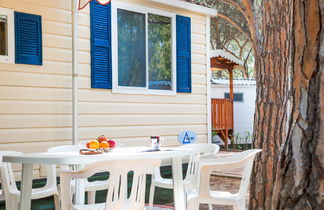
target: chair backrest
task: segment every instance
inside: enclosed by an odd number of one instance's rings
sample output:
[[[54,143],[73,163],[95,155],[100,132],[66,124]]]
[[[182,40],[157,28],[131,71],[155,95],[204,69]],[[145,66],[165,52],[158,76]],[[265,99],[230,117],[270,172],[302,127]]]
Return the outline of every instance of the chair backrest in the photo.
[[[23,153],[15,151],[0,151],[0,171],[2,187],[2,190],[4,194],[9,194],[18,191],[16,183],[13,172],[11,163],[3,162],[2,160],[2,156],[9,155],[18,155],[23,154]]]
[[[70,188],[70,183],[72,179],[84,179],[91,176],[96,173],[101,172],[109,172],[109,185],[106,202],[105,210],[118,210],[122,209],[143,210],[145,203],[145,197],[146,175],[154,173],[154,168],[159,166],[161,161],[157,160],[143,159],[145,160],[125,160],[105,161],[98,163],[91,164],[79,171],[72,172],[66,171],[61,172],[62,205],[62,209],[69,209],[73,206]],[[129,172],[133,172],[132,186],[129,197],[127,192],[128,180],[128,176]]]
[[[239,195],[245,196],[247,192],[249,186],[249,182],[251,174],[254,161],[256,154],[262,151],[261,149],[253,149],[234,154],[230,157],[218,158],[208,159],[204,159],[200,161],[200,179],[199,177],[200,183],[200,193],[202,197],[208,196],[210,189],[210,184],[209,182],[211,174],[216,170],[220,170],[231,169],[240,167],[244,166],[244,169],[242,178],[239,191],[238,192]]]
[[[72,152],[79,151],[82,147],[82,145],[60,145],[62,146],[57,146],[51,147],[46,151],[50,153],[68,152]],[[46,185],[51,185],[55,186],[57,185],[56,172],[56,165],[46,165],[47,173],[47,180]],[[60,168],[62,170],[69,170],[69,167],[66,165],[61,165]]]
[[[190,156],[189,158],[187,171],[185,179],[191,182],[194,178],[197,172],[197,168],[198,164],[200,158],[205,157],[207,157],[215,155],[219,150],[219,146],[215,144],[199,143],[197,144],[189,144],[181,146],[179,147],[182,149],[189,149],[194,151],[196,153],[195,154]]]

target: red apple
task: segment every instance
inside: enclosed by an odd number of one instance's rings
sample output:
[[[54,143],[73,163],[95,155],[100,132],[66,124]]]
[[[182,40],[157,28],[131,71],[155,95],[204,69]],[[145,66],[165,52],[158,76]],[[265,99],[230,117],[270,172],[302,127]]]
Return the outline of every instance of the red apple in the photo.
[[[97,140],[97,142],[98,140],[100,144],[102,141],[107,141],[107,138],[103,135],[102,135],[98,137]]]
[[[116,142],[114,140],[110,140],[108,141],[110,148],[114,148],[116,146]]]

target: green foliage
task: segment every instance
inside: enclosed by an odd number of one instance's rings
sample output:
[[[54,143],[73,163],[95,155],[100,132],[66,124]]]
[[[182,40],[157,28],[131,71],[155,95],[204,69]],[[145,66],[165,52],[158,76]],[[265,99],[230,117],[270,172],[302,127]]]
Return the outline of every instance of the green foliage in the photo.
[[[172,63],[172,31],[171,18],[152,14],[148,14],[148,37],[149,69],[149,81],[171,81],[172,73],[171,67]]]
[[[143,14],[128,11],[119,9],[118,12],[118,68],[119,72],[118,77],[118,85],[125,86],[146,87],[146,52],[145,45],[146,47],[145,30],[145,15]]]

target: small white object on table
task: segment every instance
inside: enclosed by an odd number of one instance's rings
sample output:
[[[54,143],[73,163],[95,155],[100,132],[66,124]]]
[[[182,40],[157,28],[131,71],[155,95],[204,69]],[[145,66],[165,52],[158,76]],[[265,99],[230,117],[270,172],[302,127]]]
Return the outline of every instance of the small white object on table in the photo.
[[[3,156],[3,162],[20,163],[22,164],[22,176],[21,187],[20,210],[29,210],[31,205],[32,177],[33,164],[44,164],[67,165],[76,165],[79,169],[81,165],[85,165],[96,162],[108,160],[142,159],[162,159],[171,158],[172,162],[172,176],[174,188],[174,193],[173,191],[175,210],[181,210],[186,209],[186,204],[183,185],[182,166],[182,157],[193,155],[194,151],[173,148],[169,149],[165,148],[161,148],[162,151],[144,152],[152,148],[146,147],[124,147],[122,148],[117,148],[107,153],[95,155],[81,155],[77,152],[41,153],[24,154],[16,156]],[[76,187],[76,204],[84,204],[84,194],[81,186]]]

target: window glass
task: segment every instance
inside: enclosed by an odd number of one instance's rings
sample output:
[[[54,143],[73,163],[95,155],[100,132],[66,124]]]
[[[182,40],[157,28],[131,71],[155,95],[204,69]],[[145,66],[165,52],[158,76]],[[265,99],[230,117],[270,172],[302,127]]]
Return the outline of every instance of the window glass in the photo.
[[[118,9],[117,12],[118,44],[118,86],[146,87],[146,43],[145,14],[138,13],[126,10]]]
[[[233,96],[235,102],[243,102],[243,93],[234,93]],[[224,97],[228,99],[230,99],[230,93],[224,93]]]
[[[8,45],[7,38],[8,40],[7,21],[7,16],[1,15],[0,16],[0,55],[5,56],[9,55],[8,54]]]
[[[149,69],[149,89],[154,89],[171,90],[172,86],[172,32],[172,28],[171,19],[172,18],[153,14],[148,14],[148,47]]]

